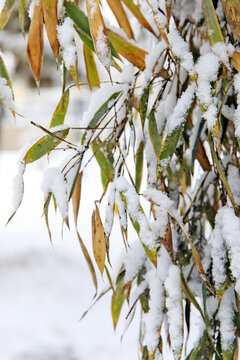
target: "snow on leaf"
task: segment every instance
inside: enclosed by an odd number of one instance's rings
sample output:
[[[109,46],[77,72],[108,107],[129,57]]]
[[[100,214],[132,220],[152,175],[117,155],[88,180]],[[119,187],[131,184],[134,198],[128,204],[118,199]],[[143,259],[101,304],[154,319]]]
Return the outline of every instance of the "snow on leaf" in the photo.
[[[233,350],[233,347],[236,335],[235,334],[236,329],[234,323],[234,311],[236,307],[235,300],[234,289],[232,288],[228,288],[224,293],[221,301],[220,306],[218,313],[218,317],[220,321],[221,344],[223,352],[227,352],[229,350]]]
[[[69,70],[74,67],[75,67],[76,59],[76,47],[74,41],[74,34],[73,21],[68,17],[66,17],[62,25],[57,25],[58,38],[60,45],[62,53],[62,54],[66,68]]]
[[[67,185],[63,175],[58,168],[54,167],[50,168],[45,172],[42,184],[42,189],[46,197],[50,192],[55,196],[56,202],[59,208],[59,210],[63,218],[64,219],[68,219],[68,200]]]
[[[181,355],[183,343],[183,325],[182,302],[181,287],[180,270],[176,265],[172,265],[169,270],[168,276],[165,282],[165,286],[167,294],[166,301],[167,313],[168,317],[169,329],[172,351],[173,349],[174,359],[179,359]]]

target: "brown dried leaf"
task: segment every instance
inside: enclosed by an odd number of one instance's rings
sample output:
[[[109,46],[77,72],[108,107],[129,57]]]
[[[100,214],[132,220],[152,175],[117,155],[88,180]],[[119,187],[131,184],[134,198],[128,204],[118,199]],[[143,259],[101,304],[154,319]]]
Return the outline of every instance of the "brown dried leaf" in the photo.
[[[108,72],[110,71],[110,63],[111,53],[110,44],[106,32],[104,21],[101,12],[99,2],[98,0],[87,0],[86,3],[87,10],[89,22],[95,50],[100,62],[104,65]]]
[[[58,25],[57,12],[57,0],[43,0],[43,13],[44,21],[48,38],[51,47],[55,58],[57,58],[59,53],[59,43],[57,35],[57,30],[56,26]]]
[[[129,39],[134,39],[134,35],[129,21],[124,9],[120,0],[107,0],[108,4],[109,5],[117,20],[119,25],[125,32]]]
[[[40,2],[39,5],[35,5],[33,14],[30,26],[28,39],[27,50],[28,61],[32,71],[33,75],[38,87],[39,87],[43,58],[44,45],[43,42],[43,19],[42,2]]]
[[[240,72],[240,52],[235,51],[233,55],[230,60],[233,67],[239,72]]]
[[[102,275],[103,273],[105,264],[106,248],[105,237],[104,230],[97,205],[96,204],[96,208],[93,212],[92,217],[92,244],[94,257],[97,265]]]
[[[222,0],[224,10],[226,18],[231,27],[233,33],[237,40],[240,41],[240,0]]]

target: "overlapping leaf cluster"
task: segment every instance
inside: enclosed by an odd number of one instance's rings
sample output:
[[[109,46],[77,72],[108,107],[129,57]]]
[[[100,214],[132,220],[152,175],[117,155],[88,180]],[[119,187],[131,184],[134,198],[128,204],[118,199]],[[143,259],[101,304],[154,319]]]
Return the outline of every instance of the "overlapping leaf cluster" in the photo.
[[[52,117],[49,129],[41,128],[45,133],[26,153],[22,160],[24,166],[52,152],[59,144],[74,153],[60,172],[68,186],[67,201],[72,201],[76,231],[82,251],[90,269],[96,291],[98,291],[98,278],[90,254],[79,233],[78,218],[81,190],[81,181],[86,165],[83,161],[90,151],[99,165],[103,189],[102,197],[96,200],[92,217],[92,249],[96,265],[102,275],[107,276],[112,294],[112,319],[116,328],[125,301],[129,306],[128,320],[132,320],[137,308],[141,308],[140,340],[142,359],[163,359],[170,344],[174,358],[201,359],[237,359],[238,348],[240,296],[239,286],[240,266],[236,260],[240,248],[236,239],[240,240],[240,175],[239,171],[240,117],[240,55],[239,51],[240,25],[240,0],[203,0],[201,4],[197,1],[162,0],[158,2],[150,0],[137,6],[132,0],[107,0],[122,32],[106,25],[104,7],[96,0],[87,0],[83,7],[74,2],[65,2],[61,5],[55,0],[40,0],[34,6],[28,37],[28,60],[37,84],[40,80],[43,55],[43,23],[53,52],[58,62],[63,60],[63,87],[62,96]],[[57,29],[67,20],[74,31],[73,41],[81,39],[89,88],[100,87],[94,95],[85,119],[85,124],[73,129],[64,125],[71,90],[65,73],[70,73],[76,85],[80,87],[77,60],[70,67],[66,58],[67,44],[62,48]],[[118,217],[126,254],[116,279],[111,276],[111,230]],[[51,239],[48,212],[51,199],[60,210],[59,196],[52,191],[46,194],[44,211],[47,227]],[[15,2],[7,0],[0,15],[0,29],[6,25]],[[189,349],[188,340],[191,331],[194,311],[201,325],[193,346]],[[12,92],[12,85],[1,57],[0,75]],[[101,62],[109,74],[109,84],[102,84],[98,70]],[[80,131],[81,141],[78,146],[67,140],[68,133]],[[142,27],[142,35],[137,37],[132,26],[132,15]],[[24,1],[19,1],[20,26],[24,29]],[[132,225],[140,242],[134,242],[128,236],[128,228]],[[143,6],[148,9],[148,21],[143,14]],[[103,102],[95,109],[97,97]],[[143,37],[145,42],[144,50],[139,44]],[[107,203],[104,223],[104,202],[105,198]],[[68,216],[64,216],[65,223],[69,226]],[[5,102],[0,95],[1,102],[13,111]],[[16,208],[21,204],[21,195]]]

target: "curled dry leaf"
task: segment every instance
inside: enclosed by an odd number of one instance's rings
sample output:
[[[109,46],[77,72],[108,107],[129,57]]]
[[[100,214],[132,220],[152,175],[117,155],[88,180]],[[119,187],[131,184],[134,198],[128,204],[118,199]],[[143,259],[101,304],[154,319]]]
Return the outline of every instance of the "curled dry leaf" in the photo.
[[[105,26],[101,12],[99,2],[98,0],[87,0],[86,3],[89,22],[95,50],[99,60],[104,65],[108,72],[110,71],[110,61],[111,53],[110,44],[106,32]]]
[[[55,58],[57,58],[59,53],[59,43],[57,35],[57,27],[58,23],[57,14],[57,0],[43,0],[43,13],[44,21],[48,38],[51,47]]]
[[[124,31],[125,32],[129,39],[134,39],[134,36],[130,23],[120,0],[107,0],[108,4],[109,5],[117,20],[119,25]]]
[[[105,237],[104,230],[97,205],[96,204],[96,208],[93,212],[92,217],[92,244],[94,257],[97,265],[101,273],[102,274],[103,274],[105,263],[106,250]]]
[[[43,41],[43,20],[42,1],[37,5],[35,4],[32,18],[30,26],[28,39],[27,50],[28,61],[32,71],[35,80],[39,88],[43,57],[44,46]]]

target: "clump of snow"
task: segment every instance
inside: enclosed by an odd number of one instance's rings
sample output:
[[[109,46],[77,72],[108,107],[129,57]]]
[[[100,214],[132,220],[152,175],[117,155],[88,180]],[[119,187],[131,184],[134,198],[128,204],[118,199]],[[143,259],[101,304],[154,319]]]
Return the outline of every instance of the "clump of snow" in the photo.
[[[49,168],[44,175],[43,181],[42,184],[42,189],[45,195],[46,197],[50,191],[54,194],[54,195],[61,214],[64,219],[68,218],[68,200],[67,185],[63,175],[58,168],[54,167],[53,168]]]
[[[198,0],[183,0],[179,1],[173,1],[172,4],[172,12],[175,18],[179,19],[180,21],[179,27],[183,25],[186,19],[190,20],[196,23],[198,23],[203,16],[202,11],[202,5],[200,1]]]
[[[12,95],[12,92],[8,84],[6,79],[2,77],[0,77],[0,100],[4,106],[8,107],[9,109],[14,110],[15,108],[15,106]]]
[[[110,68],[110,60],[111,52],[107,37],[104,32],[104,28],[103,25],[101,25],[98,30],[98,34],[96,44],[95,43],[96,48],[96,52],[98,57],[101,62],[109,72]]]
[[[235,127],[235,135],[238,137],[240,137],[240,73],[239,73],[234,76],[234,87],[237,94],[237,105],[238,105],[236,110],[235,111],[234,121]]]
[[[157,269],[158,275],[162,282],[164,283],[167,278],[169,271],[169,269],[172,264],[172,262],[168,253],[164,246],[161,246],[160,250],[158,251],[157,264]]]
[[[142,88],[144,89],[150,80],[151,77],[155,66],[162,53],[163,53],[167,46],[165,41],[163,40],[161,40],[161,41],[156,44],[158,45],[153,46],[153,49],[147,54],[145,58],[145,62],[146,66],[144,71],[145,79],[144,83],[142,84]]]
[[[195,71],[193,59],[193,56],[189,50],[189,45],[184,40],[176,29],[171,29],[168,35],[168,39],[173,53],[176,57],[180,59],[182,65],[189,75],[193,77],[195,75]]]
[[[215,284],[216,290],[220,290],[226,279],[226,271],[225,267],[227,262],[226,248],[225,243],[220,230],[219,227],[219,221],[221,221],[221,217],[218,213],[216,216],[215,222],[216,222],[215,228],[213,233],[213,237],[211,242],[212,246],[211,253],[213,263],[212,272],[213,277]]]
[[[73,21],[68,17],[66,17],[62,25],[58,25],[57,28],[58,34],[58,38],[62,51],[62,55],[66,66],[68,70],[69,69],[75,66],[76,60],[76,47],[74,41],[74,32]]]
[[[162,282],[154,268],[152,271],[148,272],[147,277],[149,285],[150,293],[149,292],[150,297],[149,302],[149,311],[144,315],[144,319],[146,324],[146,336],[145,341],[149,351],[152,353],[158,345],[159,341],[159,332],[163,319],[164,313],[163,313],[165,298],[164,290]]]
[[[119,192],[123,194],[126,199],[127,203],[127,207],[128,213],[133,222],[138,224],[139,228],[139,235],[141,242],[151,249],[153,249],[155,244],[155,237],[150,227],[146,217],[141,208],[140,201],[135,189],[129,184],[125,178],[119,177],[116,181],[116,187]]]
[[[233,54],[235,50],[234,46],[232,44],[228,43],[221,42],[217,42],[212,46],[212,50],[217,57],[219,58],[222,63],[228,67],[230,66],[229,61],[229,56],[230,58]]]
[[[180,359],[183,343],[183,324],[182,301],[181,290],[180,269],[176,265],[172,265],[169,270],[169,274],[165,282],[166,293],[167,291],[166,303],[169,327],[169,332],[171,341],[171,345],[174,355],[174,359]]]
[[[234,323],[234,310],[236,306],[235,301],[234,289],[232,288],[228,288],[224,293],[221,302],[219,310],[218,315],[220,322],[220,331],[221,335],[222,351],[226,351],[230,350],[234,343],[235,339],[235,333],[236,329]]]
[[[13,197],[12,201],[13,207],[13,213],[17,210],[20,205],[22,201],[24,190],[24,181],[23,177],[25,172],[26,166],[26,165],[23,159],[23,156],[21,155],[19,160],[17,164],[17,172],[13,181]]]
[[[214,54],[211,51],[200,56],[196,68],[198,75],[198,81],[197,96],[200,104],[203,110],[203,117],[206,119],[209,130],[213,128],[216,123],[217,117],[216,118],[217,110],[217,99],[214,95],[214,93],[211,87],[211,82],[216,81],[219,67],[220,63],[218,57]]]
[[[127,213],[126,208],[124,202],[121,197],[119,193],[120,192],[116,192],[116,204],[118,209],[120,225],[122,226],[124,230],[127,230]]]
[[[113,223],[114,213],[115,195],[115,184],[111,182],[110,185],[110,194],[108,199],[108,203],[105,210],[105,218],[104,231],[106,236],[109,237],[110,234],[112,229]]]
[[[169,118],[167,122],[167,124],[168,132],[171,133],[178,127],[182,125],[185,120],[186,116],[191,105],[194,99],[196,88],[196,83],[191,83],[193,84],[189,85],[187,89],[178,100],[176,105],[171,116]]]
[[[238,206],[240,206],[240,175],[238,167],[233,165],[234,164],[229,164],[228,169],[228,182],[232,192],[235,201]]]
[[[146,261],[147,260],[147,256],[142,246],[139,241],[135,240],[132,244],[131,242],[128,252],[126,252],[124,257],[123,259],[124,269],[126,270],[124,278],[125,283],[127,283],[133,280]]]

